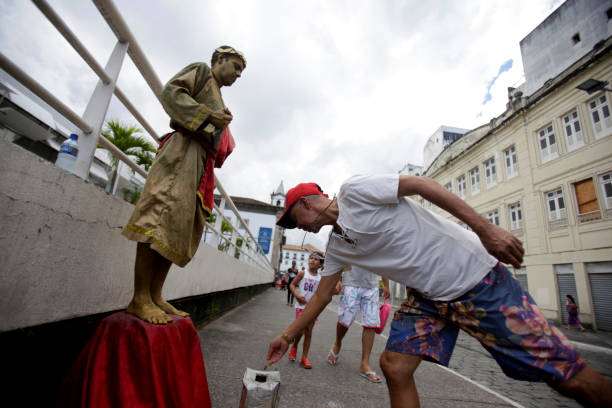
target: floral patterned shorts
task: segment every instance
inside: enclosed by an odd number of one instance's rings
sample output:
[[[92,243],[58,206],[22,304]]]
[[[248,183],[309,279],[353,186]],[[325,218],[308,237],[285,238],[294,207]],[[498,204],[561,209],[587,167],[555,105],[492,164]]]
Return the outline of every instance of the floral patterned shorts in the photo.
[[[547,321],[529,294],[523,290],[519,283],[503,265],[497,264],[472,290],[452,301],[436,301],[422,297],[417,291],[409,290],[408,297],[394,316],[386,349],[395,352],[422,356],[427,360],[448,366],[460,328],[475,337],[496,360],[506,375],[514,379],[532,381],[562,382],[571,378],[586,366],[564,334]]]

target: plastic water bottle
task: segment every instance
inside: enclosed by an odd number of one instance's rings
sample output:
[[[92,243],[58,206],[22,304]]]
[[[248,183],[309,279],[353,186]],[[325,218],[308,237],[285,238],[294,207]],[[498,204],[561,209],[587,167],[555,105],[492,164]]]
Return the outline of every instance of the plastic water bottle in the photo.
[[[58,153],[57,159],[55,163],[57,166],[62,168],[72,173],[74,172],[75,162],[76,162],[79,149],[78,144],[78,134],[71,134],[70,137],[63,142]]]

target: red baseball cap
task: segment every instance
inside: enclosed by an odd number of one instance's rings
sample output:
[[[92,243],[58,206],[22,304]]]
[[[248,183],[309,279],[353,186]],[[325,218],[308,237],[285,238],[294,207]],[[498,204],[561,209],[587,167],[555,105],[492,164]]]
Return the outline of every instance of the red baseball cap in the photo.
[[[296,223],[291,218],[289,214],[292,206],[302,197],[312,195],[321,195],[328,198],[328,195],[323,193],[323,191],[317,183],[301,183],[287,191],[286,197],[285,210],[281,217],[277,220],[276,224],[284,228],[289,229],[296,228]]]

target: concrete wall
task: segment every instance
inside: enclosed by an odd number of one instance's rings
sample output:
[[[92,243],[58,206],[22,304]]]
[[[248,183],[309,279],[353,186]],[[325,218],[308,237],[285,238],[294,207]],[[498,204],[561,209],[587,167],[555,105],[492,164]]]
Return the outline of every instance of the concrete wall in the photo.
[[[133,210],[132,205],[69,173],[11,143],[0,141],[0,286],[0,332],[87,315],[125,308],[131,297],[133,285],[133,266],[136,244],[122,237],[119,233]],[[164,296],[170,300],[269,282],[273,281],[273,274],[243,263],[207,245],[201,245],[194,259],[183,269],[172,266],[164,288]]]
[[[530,95],[542,86],[548,80],[556,76],[592,49],[597,42],[612,35],[612,20],[608,19],[606,10],[612,6],[612,2],[608,0],[568,0],[557,9],[520,42],[522,58],[526,81],[522,90],[526,95]],[[577,43],[571,38],[578,34],[581,40]]]

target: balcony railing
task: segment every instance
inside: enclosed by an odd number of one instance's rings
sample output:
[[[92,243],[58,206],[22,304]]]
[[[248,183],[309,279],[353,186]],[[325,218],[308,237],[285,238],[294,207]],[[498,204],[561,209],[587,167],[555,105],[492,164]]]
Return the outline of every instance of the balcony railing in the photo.
[[[550,220],[549,221],[549,229],[551,230],[560,228],[565,227],[568,225],[568,221],[567,218],[558,218],[560,219]]]
[[[104,69],[96,60],[67,25],[45,0],[31,0],[99,78],[98,83],[83,115],[78,115],[0,52],[0,67],[68,120],[78,129],[79,139],[79,153],[75,167],[75,174],[86,180],[89,175],[95,149],[100,145],[136,172],[146,178],[147,172],[105,138],[99,136],[106,115],[110,99],[114,93],[117,98],[157,143],[159,136],[122,91],[115,85],[125,54],[130,57],[150,88],[158,99],[162,89],[162,84],[119,11],[111,0],[92,0],[95,5],[117,38],[117,43]],[[215,176],[215,185],[222,197],[220,205],[212,210],[217,216],[214,224],[207,223],[206,229],[216,236],[213,244],[224,249],[229,249],[233,256],[246,263],[252,264],[266,271],[273,272],[273,267],[229,196]],[[232,211],[239,225],[235,225],[222,214],[227,207]],[[224,234],[220,231],[224,220],[232,225],[232,233]],[[238,239],[242,240],[242,246],[237,245]],[[246,233],[239,233],[240,228]]]
[[[595,211],[587,212],[586,213],[578,214],[578,219],[579,223],[584,223],[601,219],[601,212],[598,210]]]

